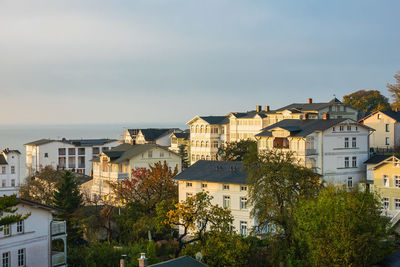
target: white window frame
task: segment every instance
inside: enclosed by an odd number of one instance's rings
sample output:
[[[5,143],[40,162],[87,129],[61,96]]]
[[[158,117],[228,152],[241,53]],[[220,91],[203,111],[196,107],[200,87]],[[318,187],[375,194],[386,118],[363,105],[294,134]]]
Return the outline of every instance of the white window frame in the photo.
[[[6,236],[11,236],[11,225],[9,224],[5,225],[3,225],[3,235]]]
[[[247,191],[247,186],[241,186],[240,189],[240,191]]]
[[[246,210],[248,208],[247,205],[248,201],[247,197],[240,197],[240,209],[242,210]]]
[[[350,138],[346,137],[344,139],[344,146],[345,148],[349,148],[349,139]]]
[[[386,137],[385,140],[385,145],[390,145],[389,138],[390,137]]]
[[[3,252],[2,255],[2,266],[5,267],[10,267],[11,265],[10,253],[9,251],[7,252]]]
[[[240,221],[240,234],[243,236],[247,236],[247,222],[243,221]]]
[[[389,202],[390,204],[389,200],[390,202],[389,198],[385,197],[382,199],[382,205],[383,209],[387,209],[385,210],[389,209]]]
[[[394,209],[396,210],[400,210],[400,199],[394,199]]]
[[[400,188],[400,176],[396,175],[394,175],[394,186],[398,188]]]
[[[357,146],[357,138],[356,137],[352,137],[352,148],[356,148]]]
[[[192,182],[186,182],[186,187],[192,187],[193,186]]]
[[[18,249],[17,259],[18,261],[18,265],[17,265],[18,267],[25,266],[26,260],[26,253],[25,248],[21,248],[23,249]]]
[[[223,184],[223,190],[229,190],[230,188],[229,184]]]
[[[353,187],[353,181],[352,177],[348,177],[347,180],[347,188],[352,189]]]
[[[223,196],[223,207],[226,208],[230,208],[231,206],[231,200],[230,196],[225,196],[227,195]]]
[[[389,177],[387,175],[383,175],[383,187],[389,187]]]
[[[207,188],[207,183],[202,183],[202,188]]]
[[[16,223],[17,227],[16,226],[17,230],[17,233],[23,233],[24,231],[24,221],[20,221]]]
[[[15,167],[13,164],[11,167],[11,174],[15,174]]]
[[[6,174],[6,166],[2,166],[2,174]]]
[[[385,124],[385,130],[386,132],[390,132],[390,124]]]
[[[357,158],[358,157],[354,156],[352,158],[352,167],[355,168],[357,167]]]
[[[350,166],[350,158],[349,157],[345,157],[344,160],[344,166],[345,168],[349,168]]]

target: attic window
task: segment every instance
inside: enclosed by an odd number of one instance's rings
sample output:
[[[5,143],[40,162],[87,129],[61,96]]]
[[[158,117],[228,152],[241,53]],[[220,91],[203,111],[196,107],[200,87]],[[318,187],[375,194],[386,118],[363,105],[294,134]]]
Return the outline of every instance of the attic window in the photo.
[[[381,119],[381,114],[378,114],[377,117],[379,119]]]

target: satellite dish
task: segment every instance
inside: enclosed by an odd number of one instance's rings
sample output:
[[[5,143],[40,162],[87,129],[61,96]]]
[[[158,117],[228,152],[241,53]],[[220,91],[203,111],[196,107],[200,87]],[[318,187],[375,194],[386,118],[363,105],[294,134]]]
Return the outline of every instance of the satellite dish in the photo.
[[[197,252],[195,256],[197,261],[201,262],[203,257],[203,256],[201,252]]]

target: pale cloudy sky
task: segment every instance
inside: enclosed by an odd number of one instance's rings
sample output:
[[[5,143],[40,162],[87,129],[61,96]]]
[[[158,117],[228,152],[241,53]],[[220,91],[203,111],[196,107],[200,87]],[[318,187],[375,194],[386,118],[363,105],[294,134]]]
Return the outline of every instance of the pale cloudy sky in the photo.
[[[357,89],[378,89],[388,96],[385,86],[387,82],[394,82],[393,75],[400,67],[400,41],[398,12],[400,8],[400,1],[349,1],[298,1],[158,0],[103,0],[0,0],[0,90],[1,124],[20,123],[123,123],[130,122],[179,123],[186,122],[195,115],[225,114],[229,112],[254,109],[256,104],[267,105],[276,108],[294,102],[304,102],[307,97],[313,97],[314,101],[328,101],[336,94],[338,98]]]

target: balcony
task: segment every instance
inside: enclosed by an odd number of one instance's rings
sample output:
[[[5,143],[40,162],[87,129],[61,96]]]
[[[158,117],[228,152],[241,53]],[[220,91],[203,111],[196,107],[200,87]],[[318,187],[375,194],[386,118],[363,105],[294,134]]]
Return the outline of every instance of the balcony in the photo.
[[[306,156],[314,155],[318,155],[318,153],[316,149],[306,149]]]
[[[64,221],[53,221],[51,224],[51,232],[52,236],[60,235],[62,234],[66,234],[66,222]]]
[[[66,264],[66,256],[64,252],[54,251],[52,251],[52,266],[62,266]]]

